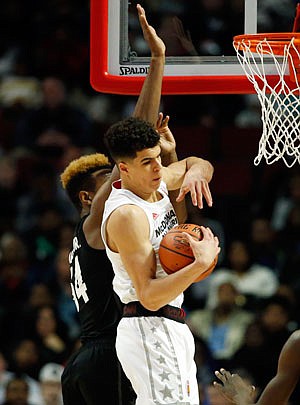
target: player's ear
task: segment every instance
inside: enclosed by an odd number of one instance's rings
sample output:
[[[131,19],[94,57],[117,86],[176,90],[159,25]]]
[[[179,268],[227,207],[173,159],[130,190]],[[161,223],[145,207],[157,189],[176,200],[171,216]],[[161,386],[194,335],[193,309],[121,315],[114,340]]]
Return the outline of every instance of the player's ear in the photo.
[[[119,168],[120,173],[127,173],[128,171],[128,165],[124,162],[119,162],[118,166]]]
[[[87,191],[80,191],[79,194],[79,198],[81,202],[81,204],[84,204],[91,205],[92,199],[90,195]]]

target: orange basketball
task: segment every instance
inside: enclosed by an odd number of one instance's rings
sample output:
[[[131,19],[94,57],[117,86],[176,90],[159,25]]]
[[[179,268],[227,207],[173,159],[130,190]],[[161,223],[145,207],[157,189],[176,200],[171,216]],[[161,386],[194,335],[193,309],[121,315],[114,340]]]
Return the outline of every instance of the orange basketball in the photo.
[[[183,232],[190,234],[196,240],[201,240],[203,236],[200,226],[193,224],[180,224],[169,230],[162,240],[158,252],[161,265],[164,270],[167,274],[171,274],[190,264],[194,261],[194,256],[189,244],[184,237]],[[211,274],[217,263],[218,257],[217,255],[210,267],[194,281],[197,282],[202,280]]]

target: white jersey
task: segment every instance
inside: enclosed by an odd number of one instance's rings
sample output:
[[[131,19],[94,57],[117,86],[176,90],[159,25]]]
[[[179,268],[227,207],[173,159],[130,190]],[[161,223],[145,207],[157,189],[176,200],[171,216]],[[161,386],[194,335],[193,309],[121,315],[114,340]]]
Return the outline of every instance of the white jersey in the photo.
[[[156,262],[157,266],[156,273],[156,278],[162,278],[168,276],[162,268],[159,260],[158,253],[160,243],[164,235],[172,228],[178,224],[177,218],[173,207],[168,196],[166,185],[163,181],[158,190],[162,197],[162,199],[156,202],[147,202],[130,191],[121,188],[121,179],[112,184],[112,191],[106,202],[103,217],[101,229],[102,237],[106,247],[106,252],[112,264],[115,275],[113,282],[113,287],[115,291],[120,298],[122,302],[126,304],[133,301],[139,301],[132,282],[122,262],[120,255],[110,250],[106,242],[105,231],[107,219],[114,210],[123,205],[136,205],[143,209],[148,219],[150,231],[150,238],[156,257]],[[183,292],[175,299],[168,304],[178,307],[181,307],[183,300]]]
[[[196,365],[194,361],[195,348],[193,336],[187,325],[160,316],[122,317],[117,329],[116,348],[118,357],[125,373],[129,379],[137,396],[136,405],[199,405],[199,391],[196,376]],[[113,283],[114,289],[124,304],[139,300],[130,278],[124,267],[119,254],[111,251],[106,244],[105,231],[107,219],[114,210],[123,205],[134,204],[143,209],[148,219],[150,232],[150,238],[156,257],[156,278],[162,278],[168,276],[161,267],[158,256],[159,245],[166,232],[178,223],[174,209],[169,199],[165,183],[161,183],[158,190],[162,197],[159,201],[151,203],[145,201],[126,189],[121,189],[121,181],[113,183],[111,194],[106,202],[101,230],[107,254],[112,264],[115,275]],[[181,308],[183,299],[183,293],[168,304]]]

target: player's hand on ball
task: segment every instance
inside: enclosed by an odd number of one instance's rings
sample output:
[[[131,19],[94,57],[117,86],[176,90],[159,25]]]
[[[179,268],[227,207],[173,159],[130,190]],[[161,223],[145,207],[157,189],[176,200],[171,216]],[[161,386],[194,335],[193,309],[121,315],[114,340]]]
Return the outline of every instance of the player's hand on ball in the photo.
[[[211,264],[219,253],[220,253],[220,249],[218,237],[214,235],[210,228],[205,227],[201,225],[201,230],[203,234],[203,238],[199,241],[195,240],[192,236],[185,232],[184,233],[189,244],[193,252],[196,261],[204,272],[207,269]]]

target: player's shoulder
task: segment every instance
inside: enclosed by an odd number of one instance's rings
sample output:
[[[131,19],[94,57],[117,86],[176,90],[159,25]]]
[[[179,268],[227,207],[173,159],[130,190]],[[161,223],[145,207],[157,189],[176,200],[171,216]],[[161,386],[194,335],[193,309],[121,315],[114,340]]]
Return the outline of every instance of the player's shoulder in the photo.
[[[145,216],[144,210],[139,206],[134,204],[123,204],[115,209],[111,214],[110,217],[110,221],[118,221],[121,225],[125,225],[125,224],[138,221],[143,217]]]

